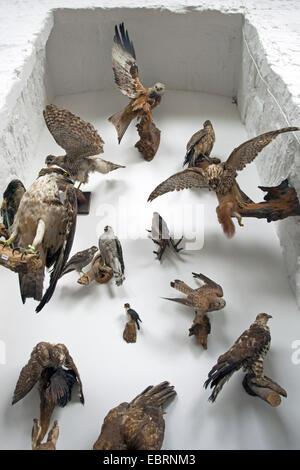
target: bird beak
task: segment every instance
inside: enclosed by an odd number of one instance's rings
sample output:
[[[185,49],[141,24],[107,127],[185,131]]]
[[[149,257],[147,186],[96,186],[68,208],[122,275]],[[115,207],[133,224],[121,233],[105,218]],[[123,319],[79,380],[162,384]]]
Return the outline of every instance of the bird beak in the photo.
[[[2,204],[1,209],[4,210],[5,209],[7,204],[7,200],[5,199],[4,198]]]
[[[271,315],[267,315],[268,319],[273,318]]]

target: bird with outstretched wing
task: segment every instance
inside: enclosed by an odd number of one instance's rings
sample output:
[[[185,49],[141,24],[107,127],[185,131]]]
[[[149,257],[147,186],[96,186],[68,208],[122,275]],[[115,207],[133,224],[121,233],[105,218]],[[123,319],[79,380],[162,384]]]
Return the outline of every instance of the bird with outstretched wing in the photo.
[[[161,83],[157,83],[151,87],[147,88],[143,86],[139,80],[138,73],[138,67],[136,61],[136,56],[133,44],[130,40],[127,29],[126,31],[123,22],[119,26],[115,26],[115,32],[112,53],[112,64],[115,82],[122,93],[130,99],[130,103],[122,110],[111,116],[108,120],[116,127],[119,144],[130,123],[135,118],[145,119],[150,130],[152,119],[152,109],[158,105],[161,101],[162,96],[165,90],[165,86]]]
[[[240,189],[236,181],[237,171],[243,170],[247,164],[251,163],[262,150],[280,134],[288,132],[298,131],[299,127],[287,127],[262,134],[243,143],[232,151],[226,162],[222,162],[218,164],[212,163],[205,161],[196,167],[192,167],[173,175],[158,185],[150,195],[147,201],[152,201],[157,197],[172,191],[193,188],[213,190],[216,194],[220,205],[216,209],[219,222],[223,228],[224,233],[230,238],[235,234],[235,227],[232,221],[232,217],[236,217],[242,227],[242,218],[239,212],[239,208],[248,203],[249,199]]]
[[[47,105],[43,113],[46,125],[58,145],[62,147],[67,153],[63,156],[59,156],[47,155],[45,162],[48,166],[55,164],[65,169],[74,181],[79,181],[81,185],[87,183],[90,173],[97,172],[105,174],[119,168],[124,168],[124,166],[112,163],[96,156],[97,155],[103,153],[103,146],[104,142],[93,125],[85,121],[78,116],[65,109],[59,109],[56,105]]]

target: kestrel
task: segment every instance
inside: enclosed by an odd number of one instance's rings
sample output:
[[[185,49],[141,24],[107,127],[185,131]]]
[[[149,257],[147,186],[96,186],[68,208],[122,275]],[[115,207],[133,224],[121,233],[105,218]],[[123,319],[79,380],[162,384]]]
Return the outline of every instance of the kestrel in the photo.
[[[121,111],[111,116],[109,120],[116,128],[118,136],[118,142],[120,143],[122,138],[130,123],[135,118],[141,118],[146,117],[148,123],[152,122],[152,109],[160,104],[162,96],[165,90],[165,85],[161,83],[157,83],[149,88],[145,88],[140,82],[138,76],[138,67],[136,63],[136,57],[134,47],[122,22],[119,27],[115,26],[115,31],[114,42],[112,50],[112,61],[115,83],[123,94],[130,98],[130,103]]]
[[[299,127],[288,127],[262,134],[243,143],[232,151],[226,162],[222,162],[218,164],[211,164],[206,161],[200,163],[198,167],[192,167],[173,175],[157,186],[148,199],[149,202],[161,195],[171,191],[191,188],[206,189],[213,190],[216,194],[220,205],[216,209],[219,222],[222,225],[224,233],[230,238],[235,234],[235,227],[231,218],[235,216],[242,227],[242,218],[239,212],[239,208],[252,201],[241,191],[236,181],[237,171],[241,171],[247,164],[252,162],[262,149],[266,146],[280,134],[299,130]]]
[[[43,113],[46,124],[48,129],[59,146],[60,146],[66,151],[66,155],[56,157],[52,155],[47,156],[45,162],[48,166],[55,164],[65,169],[74,181],[79,181],[81,185],[87,183],[90,173],[97,172],[105,174],[116,169],[126,167],[104,160],[99,157],[94,156],[103,153],[103,146],[104,142],[92,124],[86,122],[66,109],[60,109],[52,104],[47,106]]]
[[[262,385],[262,383],[268,384],[264,377],[264,359],[270,347],[271,340],[270,331],[267,323],[271,316],[265,313],[259,313],[255,321],[251,324],[249,329],[245,330],[228,351],[219,357],[217,363],[208,374],[208,378],[204,385],[206,389],[209,385],[214,390],[208,399],[212,402],[215,401],[225,383],[229,380],[233,373],[242,368],[249,373]]]
[[[143,392],[134,398],[130,403],[124,402],[110,411],[105,418],[98,438],[93,447],[94,450],[160,450],[163,442],[165,426],[163,406],[176,395],[175,387],[170,386],[169,382],[165,381],[154,387],[152,386],[147,387]]]
[[[39,433],[37,444],[41,443],[47,432],[53,411],[56,406],[64,407],[71,399],[71,395],[72,389],[75,383],[79,383],[79,395],[81,403],[84,404],[84,398],[80,376],[75,364],[67,348],[64,344],[53,344],[45,342],[41,342],[36,345],[32,351],[31,356],[28,362],[22,369],[18,380],[15,389],[12,402],[13,405],[26,396],[37,383],[39,384],[40,406],[40,418],[39,422],[41,429]]]
[[[188,164],[188,167],[195,167],[199,163],[203,161],[207,161],[211,163],[220,163],[220,160],[216,158],[210,158],[210,154],[212,150],[215,140],[215,135],[213,127],[211,121],[206,120],[203,125],[203,129],[200,130],[193,135],[187,144],[184,165]]]
[[[122,284],[125,279],[124,273],[125,269],[122,247],[120,241],[116,236],[110,226],[106,226],[104,229],[104,233],[99,237],[99,249],[105,264],[112,268],[113,268],[116,285],[118,286],[122,285]]]
[[[30,297],[41,302],[35,310],[40,311],[53,295],[57,282],[66,263],[71,250],[76,226],[77,210],[77,199],[74,187],[65,170],[56,166],[40,170],[39,176],[22,197],[12,226],[10,238],[3,243],[7,245],[16,244],[15,250],[19,250],[25,253],[39,253],[42,260],[42,268],[35,273],[19,274],[20,291],[23,303]],[[45,267],[52,268],[49,286],[43,296],[43,284]]]
[[[83,268],[92,262],[93,259],[95,254],[98,250],[97,246],[93,246],[88,249],[78,252],[70,258],[70,259],[66,264],[61,274],[61,276],[62,276],[75,270],[80,274],[83,274],[82,271]]]

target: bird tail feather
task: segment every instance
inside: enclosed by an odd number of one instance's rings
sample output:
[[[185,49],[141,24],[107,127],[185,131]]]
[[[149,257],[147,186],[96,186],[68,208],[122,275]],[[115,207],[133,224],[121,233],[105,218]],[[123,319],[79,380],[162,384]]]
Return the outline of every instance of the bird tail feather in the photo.
[[[32,273],[23,274],[19,272],[19,279],[20,291],[23,304],[25,303],[27,298],[33,298],[38,301],[42,300],[43,292],[44,268],[43,266],[41,269],[36,272]]]
[[[156,386],[149,386],[140,394],[132,400],[131,404],[136,405],[150,403],[157,406],[163,406],[165,403],[176,395],[176,390],[175,392],[174,386],[171,386],[168,381],[164,381]]]
[[[131,121],[132,120],[127,118],[127,119],[123,117],[124,111],[123,109],[122,111],[118,112],[113,115],[108,119],[115,127],[117,131],[118,137],[118,142],[120,143],[122,139],[122,138],[126,131]]]

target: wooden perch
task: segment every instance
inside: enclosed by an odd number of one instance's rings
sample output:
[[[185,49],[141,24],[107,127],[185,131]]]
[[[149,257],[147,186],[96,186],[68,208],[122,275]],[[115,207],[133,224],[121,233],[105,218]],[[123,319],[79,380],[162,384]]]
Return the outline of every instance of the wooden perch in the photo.
[[[12,248],[8,246],[4,246],[0,244],[0,265],[1,265],[15,272],[25,274],[29,272],[35,272],[39,270],[42,266],[42,260],[38,255],[34,254],[25,254],[22,259],[22,254],[18,251],[13,252]]]
[[[151,161],[154,157],[158,149],[160,142],[160,135],[161,131],[157,128],[151,119],[146,115],[141,118],[140,122],[136,125],[140,139],[135,145],[135,146],[143,156],[146,161]]]
[[[189,330],[189,336],[190,336],[194,335],[198,343],[206,350],[207,348],[207,342],[208,334],[210,334],[211,330],[211,326],[210,321],[206,313],[200,312],[195,311],[195,317],[192,325],[190,329]]]
[[[91,265],[91,269],[77,280],[78,283],[82,285],[88,285],[94,280],[100,284],[107,283],[113,276],[113,269],[107,265],[103,266],[103,260],[101,255],[102,254],[98,252],[94,258]]]
[[[258,186],[263,191],[267,193],[263,199],[267,202],[245,204],[239,205],[239,214],[244,217],[266,218],[268,222],[279,220],[287,217],[300,215],[300,207],[298,198],[295,189],[289,186],[288,180],[286,179],[279,185],[275,187],[268,187]]]
[[[136,327],[134,321],[131,320],[126,323],[123,334],[123,339],[128,343],[135,343],[136,341]]]
[[[261,379],[256,378],[250,374],[246,374],[243,380],[243,386],[245,390],[249,395],[253,396],[257,396],[268,403],[273,407],[276,407],[280,405],[281,401],[280,395],[286,397],[287,395],[286,391],[275,382],[274,382],[266,376]]]

